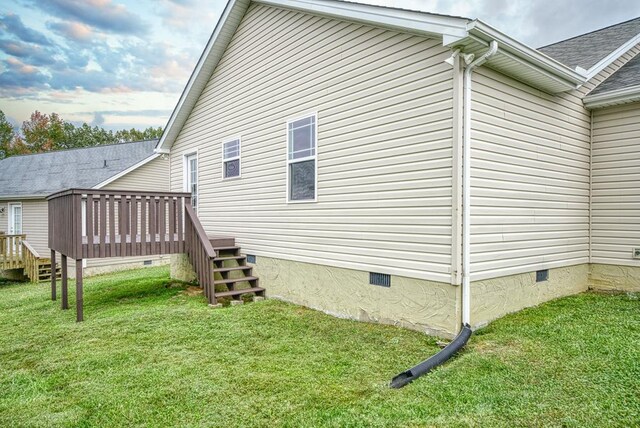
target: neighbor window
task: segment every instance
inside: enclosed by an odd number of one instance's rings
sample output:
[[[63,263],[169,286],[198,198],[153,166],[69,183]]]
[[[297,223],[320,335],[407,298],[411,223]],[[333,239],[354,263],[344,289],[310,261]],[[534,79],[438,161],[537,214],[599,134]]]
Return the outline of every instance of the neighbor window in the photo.
[[[234,139],[234,140],[223,143],[223,179],[240,177],[240,139]]]
[[[316,115],[306,117],[288,122],[287,127],[288,153],[287,161],[288,193],[288,201],[316,201],[316,151],[317,129]]]

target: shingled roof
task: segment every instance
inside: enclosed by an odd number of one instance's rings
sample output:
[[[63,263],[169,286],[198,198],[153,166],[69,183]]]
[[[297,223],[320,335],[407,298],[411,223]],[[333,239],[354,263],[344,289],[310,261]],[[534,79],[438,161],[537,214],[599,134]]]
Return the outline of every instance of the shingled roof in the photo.
[[[607,27],[539,48],[538,50],[566,65],[573,69],[580,67],[586,70],[590,69],[600,61],[640,33],[640,17]]]
[[[65,150],[29,155],[15,156],[0,160],[0,198],[17,197],[43,197],[52,193],[69,188],[91,188],[139,163],[153,155],[157,140],[143,141]]]
[[[637,55],[614,73],[592,91],[589,95],[595,95],[640,85],[640,55]]]

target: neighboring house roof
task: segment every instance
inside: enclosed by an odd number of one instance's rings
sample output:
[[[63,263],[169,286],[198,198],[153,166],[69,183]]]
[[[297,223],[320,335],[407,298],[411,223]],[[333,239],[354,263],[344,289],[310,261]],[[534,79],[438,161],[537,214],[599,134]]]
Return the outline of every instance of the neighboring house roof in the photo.
[[[480,55],[486,51],[491,41],[497,41],[500,50],[484,65],[549,93],[557,93],[574,89],[586,81],[585,76],[541,52],[521,43],[478,20],[363,4],[332,0],[253,0],[253,2],[332,18],[341,19],[432,37],[441,38],[444,46],[463,49],[465,53]],[[165,153],[169,151],[226,49],[252,1],[248,0],[229,0],[172,114],[156,149],[157,153]]]
[[[631,47],[640,41],[640,17],[634,19],[584,34],[565,40],[539,48],[538,50],[572,68],[580,67],[585,70],[589,70],[622,47],[629,43]]]
[[[107,184],[111,179],[140,166],[158,156],[153,152],[158,139],[137,142],[125,143],[56,151],[37,154],[14,156],[0,160],[0,199],[19,198],[36,198],[43,197],[55,192],[69,188],[96,188]]]

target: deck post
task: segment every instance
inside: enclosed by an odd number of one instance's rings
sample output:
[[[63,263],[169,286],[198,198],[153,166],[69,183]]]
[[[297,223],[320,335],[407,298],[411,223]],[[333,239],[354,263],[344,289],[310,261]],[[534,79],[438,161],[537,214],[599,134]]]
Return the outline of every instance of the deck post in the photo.
[[[83,276],[83,259],[77,259],[76,262],[76,302],[77,322],[83,321]]]
[[[55,250],[51,250],[51,297],[52,301],[55,301],[56,299],[57,286],[56,279],[56,254]]]
[[[69,309],[68,300],[68,261],[66,255],[62,254],[61,257],[61,289],[62,299],[61,306],[63,310]]]

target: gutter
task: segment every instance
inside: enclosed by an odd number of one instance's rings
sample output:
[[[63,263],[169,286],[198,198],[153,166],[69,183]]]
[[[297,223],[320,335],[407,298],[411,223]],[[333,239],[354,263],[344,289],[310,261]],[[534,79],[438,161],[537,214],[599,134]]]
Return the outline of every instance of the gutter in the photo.
[[[467,26],[467,30],[470,35],[482,40],[490,45],[491,40],[501,44],[500,53],[504,55],[517,57],[523,61],[549,73],[549,77],[553,76],[567,85],[567,89],[576,89],[588,80],[586,74],[578,70],[574,70],[543,53],[520,42],[479,20],[474,20]]]
[[[472,334],[470,318],[471,310],[470,265],[470,238],[471,232],[470,228],[471,180],[471,103],[472,73],[474,69],[482,65],[498,52],[498,42],[492,40],[487,51],[477,59],[467,65],[464,71],[463,82],[463,159],[463,231],[462,306],[462,327],[455,339],[439,352],[415,366],[396,375],[390,382],[390,388],[399,388],[403,387],[447,361],[465,346]],[[460,52],[458,50],[453,53],[453,57],[457,56]],[[450,63],[451,59],[444,61]]]
[[[26,200],[32,200],[45,199],[47,195],[45,194],[41,194],[43,195],[16,195],[0,196],[0,201],[9,201],[7,202]]]
[[[586,108],[592,109],[614,105],[627,103],[640,100],[640,85],[633,86],[592,95],[588,95],[583,98],[583,102]]]

